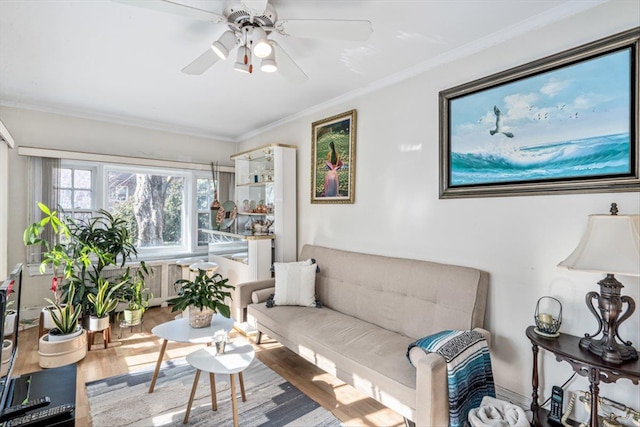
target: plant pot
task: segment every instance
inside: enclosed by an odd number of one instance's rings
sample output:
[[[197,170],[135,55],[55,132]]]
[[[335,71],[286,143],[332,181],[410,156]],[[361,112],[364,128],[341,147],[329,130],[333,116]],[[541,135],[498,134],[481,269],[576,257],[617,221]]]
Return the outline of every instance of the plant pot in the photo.
[[[87,334],[84,329],[80,329],[80,334],[73,338],[60,341],[50,341],[51,335],[47,334],[41,337],[39,341],[39,366],[43,368],[53,368],[67,365],[78,362],[86,356],[87,350]]]
[[[110,319],[108,315],[107,316],[101,317],[89,316],[88,327],[89,331],[102,331],[108,328],[110,323]]]
[[[77,337],[82,334],[84,330],[81,325],[77,325],[75,332],[68,334],[60,334],[59,330],[55,327],[50,330],[48,334],[49,336],[48,341],[53,342],[66,341]]]
[[[131,310],[127,309],[123,311],[124,315],[124,320],[127,325],[136,325],[140,323],[142,318],[143,310],[141,309]]]
[[[189,306],[189,323],[191,327],[196,328],[200,328],[209,327],[211,323],[212,318],[215,312],[208,307],[198,308],[194,306]]]
[[[6,316],[4,326],[4,336],[6,337],[11,335],[15,332],[16,324],[16,318],[17,314],[16,310],[8,310]]]
[[[9,363],[11,359],[11,356],[13,352],[13,341],[5,339],[3,342],[1,353],[1,363],[0,376],[4,377],[8,373]]]

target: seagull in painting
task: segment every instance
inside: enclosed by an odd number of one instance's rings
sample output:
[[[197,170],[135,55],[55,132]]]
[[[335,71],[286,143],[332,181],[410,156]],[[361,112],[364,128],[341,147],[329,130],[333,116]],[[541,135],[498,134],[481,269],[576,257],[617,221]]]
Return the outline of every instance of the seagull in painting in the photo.
[[[510,138],[514,138],[514,134],[512,132],[504,131],[502,129],[502,117],[501,119],[502,114],[498,107],[494,104],[494,113],[496,117],[496,127],[494,130],[490,130],[490,134],[493,135],[498,134],[496,133],[501,133]]]

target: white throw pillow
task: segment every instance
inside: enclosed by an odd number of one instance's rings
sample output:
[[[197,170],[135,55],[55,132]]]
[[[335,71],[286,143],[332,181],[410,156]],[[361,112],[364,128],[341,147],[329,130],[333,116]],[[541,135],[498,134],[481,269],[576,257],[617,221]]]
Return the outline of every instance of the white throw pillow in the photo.
[[[306,261],[287,263],[274,263],[275,279],[275,288],[274,303],[279,306],[288,305],[308,306],[315,307],[315,278],[317,265],[313,264],[311,260]]]

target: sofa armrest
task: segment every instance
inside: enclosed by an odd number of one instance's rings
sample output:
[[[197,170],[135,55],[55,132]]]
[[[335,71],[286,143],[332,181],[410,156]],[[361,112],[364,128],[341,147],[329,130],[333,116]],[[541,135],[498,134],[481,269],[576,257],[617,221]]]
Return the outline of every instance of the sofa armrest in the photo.
[[[473,330],[482,334],[486,340],[487,341],[487,345],[490,349],[491,347],[491,334],[488,330],[478,327],[476,328],[473,329]]]
[[[410,350],[409,356],[412,363],[416,368],[416,418],[414,421],[416,426],[445,426],[449,424],[449,411],[446,364],[445,359],[440,355],[436,353],[428,353],[419,347],[415,347]]]
[[[246,307],[253,302],[251,298],[253,292],[259,290],[276,286],[275,285],[275,279],[268,279],[263,280],[247,282],[236,285],[234,292],[233,302],[234,308],[233,316],[236,321],[241,323],[246,321]]]
[[[409,355],[411,362],[416,368],[416,418],[414,421],[417,426],[444,426],[449,425],[449,403],[446,360],[437,353],[429,353],[418,347],[415,347],[410,350]],[[491,347],[491,336],[490,332],[482,328],[474,328],[474,330],[482,334],[485,338],[489,347]]]

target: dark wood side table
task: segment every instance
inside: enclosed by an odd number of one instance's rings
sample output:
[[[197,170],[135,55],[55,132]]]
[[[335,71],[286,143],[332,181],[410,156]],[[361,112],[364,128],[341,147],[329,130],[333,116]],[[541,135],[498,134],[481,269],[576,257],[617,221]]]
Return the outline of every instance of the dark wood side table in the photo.
[[[591,403],[591,409],[590,427],[598,427],[598,407],[599,383],[614,383],[621,378],[628,379],[637,385],[640,380],[640,360],[631,361],[618,365],[607,363],[597,356],[580,348],[579,343],[580,338],[571,335],[563,334],[556,338],[546,338],[535,333],[534,326],[529,326],[526,331],[526,336],[531,340],[533,353],[532,398],[531,410],[533,414],[532,426],[541,426],[540,408],[538,404],[538,356],[539,346],[555,355],[557,361],[565,361],[569,363],[574,371],[580,375],[588,378],[590,383]]]

